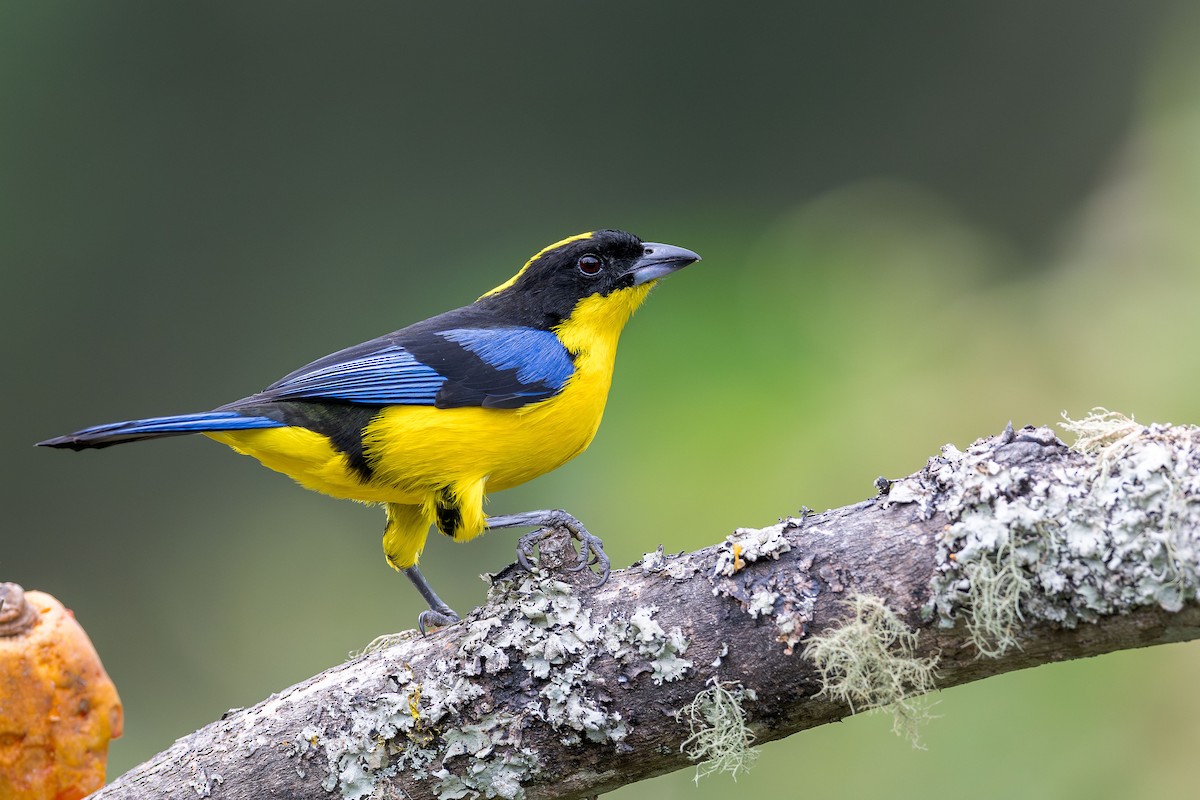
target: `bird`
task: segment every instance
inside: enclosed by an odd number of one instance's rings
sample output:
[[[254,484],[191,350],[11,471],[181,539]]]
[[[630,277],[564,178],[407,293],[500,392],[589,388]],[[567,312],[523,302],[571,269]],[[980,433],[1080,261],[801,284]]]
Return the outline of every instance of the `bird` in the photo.
[[[431,527],[456,541],[468,541],[491,529],[526,527],[538,529],[518,539],[517,562],[527,570],[537,544],[556,529],[565,529],[581,543],[578,569],[595,567],[603,584],[611,568],[602,541],[562,508],[488,517],[484,511],[485,494],[519,485],[561,466],[585,450],[597,432],[611,385],[618,341],[625,324],[661,278],[702,259],[683,247],[649,242],[621,230],[598,230],[567,237],[538,251],[512,277],[469,304],[318,359],[282,377],[259,392],[209,411],[102,424],[36,443],[43,447],[85,450],[136,441],[199,433],[326,495],[384,506],[386,517],[382,543],[387,563],[410,580],[429,607],[417,616],[420,632],[456,623],[461,617],[435,593],[417,565]]]

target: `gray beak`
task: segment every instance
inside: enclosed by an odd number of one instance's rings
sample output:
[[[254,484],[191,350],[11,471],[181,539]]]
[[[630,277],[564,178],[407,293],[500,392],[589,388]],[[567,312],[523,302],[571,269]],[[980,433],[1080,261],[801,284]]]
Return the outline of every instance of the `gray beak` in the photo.
[[[683,248],[661,243],[645,242],[643,246],[643,254],[633,265],[627,274],[632,275],[632,286],[640,285],[663,277],[702,259],[697,253]]]

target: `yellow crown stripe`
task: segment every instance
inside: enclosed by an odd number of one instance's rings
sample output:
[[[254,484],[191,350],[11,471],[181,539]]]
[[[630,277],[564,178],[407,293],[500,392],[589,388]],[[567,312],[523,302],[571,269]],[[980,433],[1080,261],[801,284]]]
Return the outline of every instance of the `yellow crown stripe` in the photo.
[[[593,236],[595,232],[587,232],[565,238],[544,248],[531,257],[517,273],[500,285],[482,295],[480,299],[500,292],[512,286],[531,265],[549,252],[573,242],[589,239]]]

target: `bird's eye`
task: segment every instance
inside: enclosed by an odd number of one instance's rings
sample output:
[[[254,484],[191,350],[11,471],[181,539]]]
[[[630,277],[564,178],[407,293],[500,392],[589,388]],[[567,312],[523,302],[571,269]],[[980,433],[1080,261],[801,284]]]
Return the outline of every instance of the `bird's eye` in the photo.
[[[603,265],[602,260],[597,256],[593,254],[585,254],[578,259],[577,266],[579,271],[586,276],[595,276],[601,272]]]

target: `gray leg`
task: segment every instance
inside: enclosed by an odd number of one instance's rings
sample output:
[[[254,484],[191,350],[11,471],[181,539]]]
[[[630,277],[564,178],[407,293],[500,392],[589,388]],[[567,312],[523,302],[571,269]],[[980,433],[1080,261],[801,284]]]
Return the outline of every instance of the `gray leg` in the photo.
[[[589,532],[578,520],[563,510],[540,510],[508,515],[487,517],[487,528],[492,529],[518,527],[535,527],[540,529],[518,539],[517,562],[528,571],[534,570],[530,560],[538,543],[549,537],[555,528],[565,529],[580,542],[580,563],[570,569],[577,572],[596,564],[599,574],[597,587],[605,583],[611,571],[610,561],[603,549],[603,541]]]
[[[443,601],[438,597],[420,571],[415,565],[403,571],[429,605],[429,609],[420,613],[418,617],[418,626],[420,631],[424,636],[427,627],[443,627],[460,621],[460,617]]]

